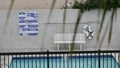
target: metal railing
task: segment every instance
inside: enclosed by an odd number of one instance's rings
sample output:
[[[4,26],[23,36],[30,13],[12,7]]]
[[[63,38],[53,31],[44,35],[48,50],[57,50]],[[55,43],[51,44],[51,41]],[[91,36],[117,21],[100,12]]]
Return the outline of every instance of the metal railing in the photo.
[[[115,50],[103,51],[97,50],[99,51],[72,51],[72,53],[69,51],[52,52],[51,51],[41,52],[22,52],[6,53],[0,53],[0,68],[120,68],[119,59],[120,50]]]

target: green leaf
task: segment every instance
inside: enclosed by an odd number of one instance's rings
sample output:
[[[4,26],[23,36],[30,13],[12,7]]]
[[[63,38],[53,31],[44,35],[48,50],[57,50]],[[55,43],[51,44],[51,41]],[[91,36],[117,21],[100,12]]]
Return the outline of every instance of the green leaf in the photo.
[[[98,15],[100,18],[101,7],[102,9],[103,0],[98,0],[98,7],[97,5],[98,9]]]

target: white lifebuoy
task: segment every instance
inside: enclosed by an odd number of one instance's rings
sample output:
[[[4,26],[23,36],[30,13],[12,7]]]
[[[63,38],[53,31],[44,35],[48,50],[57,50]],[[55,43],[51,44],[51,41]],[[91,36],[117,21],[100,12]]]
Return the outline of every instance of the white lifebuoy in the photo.
[[[86,25],[83,27],[83,31],[87,39],[93,39],[94,35],[94,33],[90,26]]]

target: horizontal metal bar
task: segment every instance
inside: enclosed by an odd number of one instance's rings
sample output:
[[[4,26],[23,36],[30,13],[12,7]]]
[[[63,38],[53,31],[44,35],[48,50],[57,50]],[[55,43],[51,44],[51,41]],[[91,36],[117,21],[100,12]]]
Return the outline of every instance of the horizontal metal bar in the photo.
[[[68,54],[81,53],[99,53],[97,52],[104,53],[120,53],[120,50],[104,50],[100,51],[58,51],[54,52],[56,51],[52,51],[46,52],[48,51],[44,52],[10,52],[4,53],[0,53],[0,55],[25,55],[38,54],[48,54],[46,53],[53,54]]]

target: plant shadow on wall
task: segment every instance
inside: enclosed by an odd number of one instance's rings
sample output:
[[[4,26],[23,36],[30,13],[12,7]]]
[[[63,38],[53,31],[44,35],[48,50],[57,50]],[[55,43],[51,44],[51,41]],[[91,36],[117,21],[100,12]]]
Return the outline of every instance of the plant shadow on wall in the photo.
[[[99,17],[101,12],[102,12],[102,16],[100,20],[100,26],[99,27],[101,28],[98,29],[97,40],[98,50],[100,50],[103,43],[104,39],[106,35],[107,29],[109,33],[108,34],[108,46],[110,46],[112,34],[113,24],[115,22],[112,22],[116,19],[114,19],[115,15],[116,12],[117,14],[117,8],[120,7],[120,0],[86,0],[86,2],[82,3],[75,0],[74,2],[73,9],[79,9],[78,17],[77,18],[76,25],[74,30],[74,34],[78,33],[77,32],[78,24],[81,24],[79,23],[82,16],[85,11],[89,11],[92,10],[97,9],[99,14],[98,15]],[[105,30],[105,32],[104,32],[102,37],[100,37],[103,29],[102,30],[104,23],[107,23],[105,22],[104,21],[108,10],[109,11],[111,12],[111,15],[110,22],[106,24],[108,24]],[[70,45],[72,45],[71,50],[71,52],[74,48],[74,42]],[[74,35],[72,42],[73,41],[74,41],[76,36]]]
[[[102,29],[103,28],[103,24],[106,22],[104,22],[106,15],[107,11],[111,11],[111,17],[110,21],[111,20],[108,25],[109,25],[108,28],[109,28],[108,31],[109,29],[108,41],[108,45],[110,45],[112,33],[113,23],[115,15],[116,12],[117,14],[117,8],[120,7],[120,0],[87,0],[83,3],[76,1],[78,0],[73,0],[74,3],[72,8],[75,9],[79,9],[78,15],[75,23],[74,33],[71,46],[71,53],[74,48],[74,42],[76,35],[76,34],[78,30],[78,23],[79,25],[84,12],[86,11],[95,10],[93,9],[98,9],[98,13],[99,13],[98,15],[99,17],[102,9],[102,16],[100,20],[100,27],[98,31],[97,37],[97,41],[98,49],[101,49],[101,46],[104,40],[104,36],[105,36],[104,34],[103,37],[100,38]],[[2,31],[5,31],[8,23],[9,22],[9,18],[12,10],[13,5],[15,0],[11,0],[10,7],[9,7],[5,22],[4,30]],[[49,24],[51,17],[56,1],[57,0],[53,0],[51,7],[50,12],[48,16],[48,24]],[[64,34],[66,17],[67,8],[64,8],[63,19],[63,27],[62,29]],[[65,4],[67,4],[68,0],[65,0]],[[43,42],[44,44],[44,39]]]

